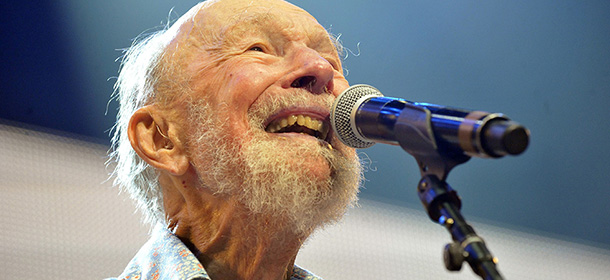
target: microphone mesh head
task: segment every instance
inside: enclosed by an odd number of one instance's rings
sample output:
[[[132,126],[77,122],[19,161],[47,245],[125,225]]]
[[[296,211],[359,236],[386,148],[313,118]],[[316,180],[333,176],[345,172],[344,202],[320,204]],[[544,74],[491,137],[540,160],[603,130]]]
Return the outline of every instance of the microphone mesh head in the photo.
[[[339,140],[344,143],[344,144],[353,148],[367,148],[375,144],[375,142],[368,141],[359,133],[355,123],[355,116],[360,105],[365,101],[373,97],[378,97],[383,96],[377,89],[369,85],[360,84],[349,87],[337,97],[331,109],[330,118],[332,127]]]

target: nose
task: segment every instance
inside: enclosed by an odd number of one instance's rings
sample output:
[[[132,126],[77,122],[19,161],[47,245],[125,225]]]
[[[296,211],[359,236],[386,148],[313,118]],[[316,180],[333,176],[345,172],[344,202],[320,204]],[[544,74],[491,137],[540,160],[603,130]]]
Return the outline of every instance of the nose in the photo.
[[[334,69],[331,64],[316,51],[309,48],[304,47],[297,50],[294,54],[292,62],[294,69],[283,78],[282,85],[285,88],[303,88],[315,94],[321,94],[332,91],[333,87]]]

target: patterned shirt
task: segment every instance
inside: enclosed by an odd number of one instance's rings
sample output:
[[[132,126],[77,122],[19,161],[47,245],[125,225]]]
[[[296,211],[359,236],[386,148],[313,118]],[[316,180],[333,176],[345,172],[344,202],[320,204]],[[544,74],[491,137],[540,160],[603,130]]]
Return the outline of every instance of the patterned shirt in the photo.
[[[122,274],[116,278],[108,278],[107,280],[194,280],[211,280],[203,266],[194,255],[179,238],[174,235],[162,225],[157,225],[154,230],[150,240],[145,244],[130,262]],[[322,280],[322,279],[307,271],[295,265],[291,276],[291,280]]]

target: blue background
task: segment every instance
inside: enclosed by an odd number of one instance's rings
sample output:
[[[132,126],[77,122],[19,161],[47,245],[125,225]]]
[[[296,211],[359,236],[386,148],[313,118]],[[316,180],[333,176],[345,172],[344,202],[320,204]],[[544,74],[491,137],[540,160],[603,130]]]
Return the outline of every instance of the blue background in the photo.
[[[610,249],[610,183],[610,150],[607,146],[610,133],[607,109],[610,104],[610,1],[545,0],[523,1],[404,1],[319,1],[292,1],[309,11],[351,50],[344,63],[350,83],[370,83],[387,95],[418,101],[503,113],[528,127],[532,132],[530,148],[522,155],[495,160],[473,159],[450,173],[448,181],[460,194],[463,200],[463,213],[468,218]],[[1,2],[0,37],[2,71],[0,78],[1,111],[0,118],[76,134],[107,144],[117,104],[109,101],[119,64],[116,60],[136,36],[176,19],[197,1],[76,1],[26,1],[6,0]],[[370,159],[362,196],[421,209],[414,188],[420,178],[414,160],[397,146],[377,145],[363,151]]]

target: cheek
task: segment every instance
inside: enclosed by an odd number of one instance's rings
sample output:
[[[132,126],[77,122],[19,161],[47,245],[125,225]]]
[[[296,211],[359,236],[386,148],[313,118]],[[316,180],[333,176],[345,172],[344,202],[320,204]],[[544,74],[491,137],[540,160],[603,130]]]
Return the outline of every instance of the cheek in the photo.
[[[232,101],[232,103],[242,109],[247,109],[263,92],[267,88],[274,82],[273,77],[268,71],[264,71],[261,67],[251,67],[248,69],[236,69],[228,74],[228,80],[225,86],[225,92],[229,93],[228,99]]]
[[[334,86],[333,93],[336,97],[337,96],[342,93],[342,92],[348,88],[349,88],[349,84],[347,80],[341,76],[342,77],[336,78],[335,78],[333,82]]]
[[[230,114],[230,118],[234,125],[240,125],[247,126],[248,121],[247,116],[248,111],[251,106],[267,88],[273,84],[277,79],[267,70],[261,68],[263,67],[250,67],[246,69],[233,69],[226,75],[226,79],[218,97],[219,104],[226,104],[226,109]]]

